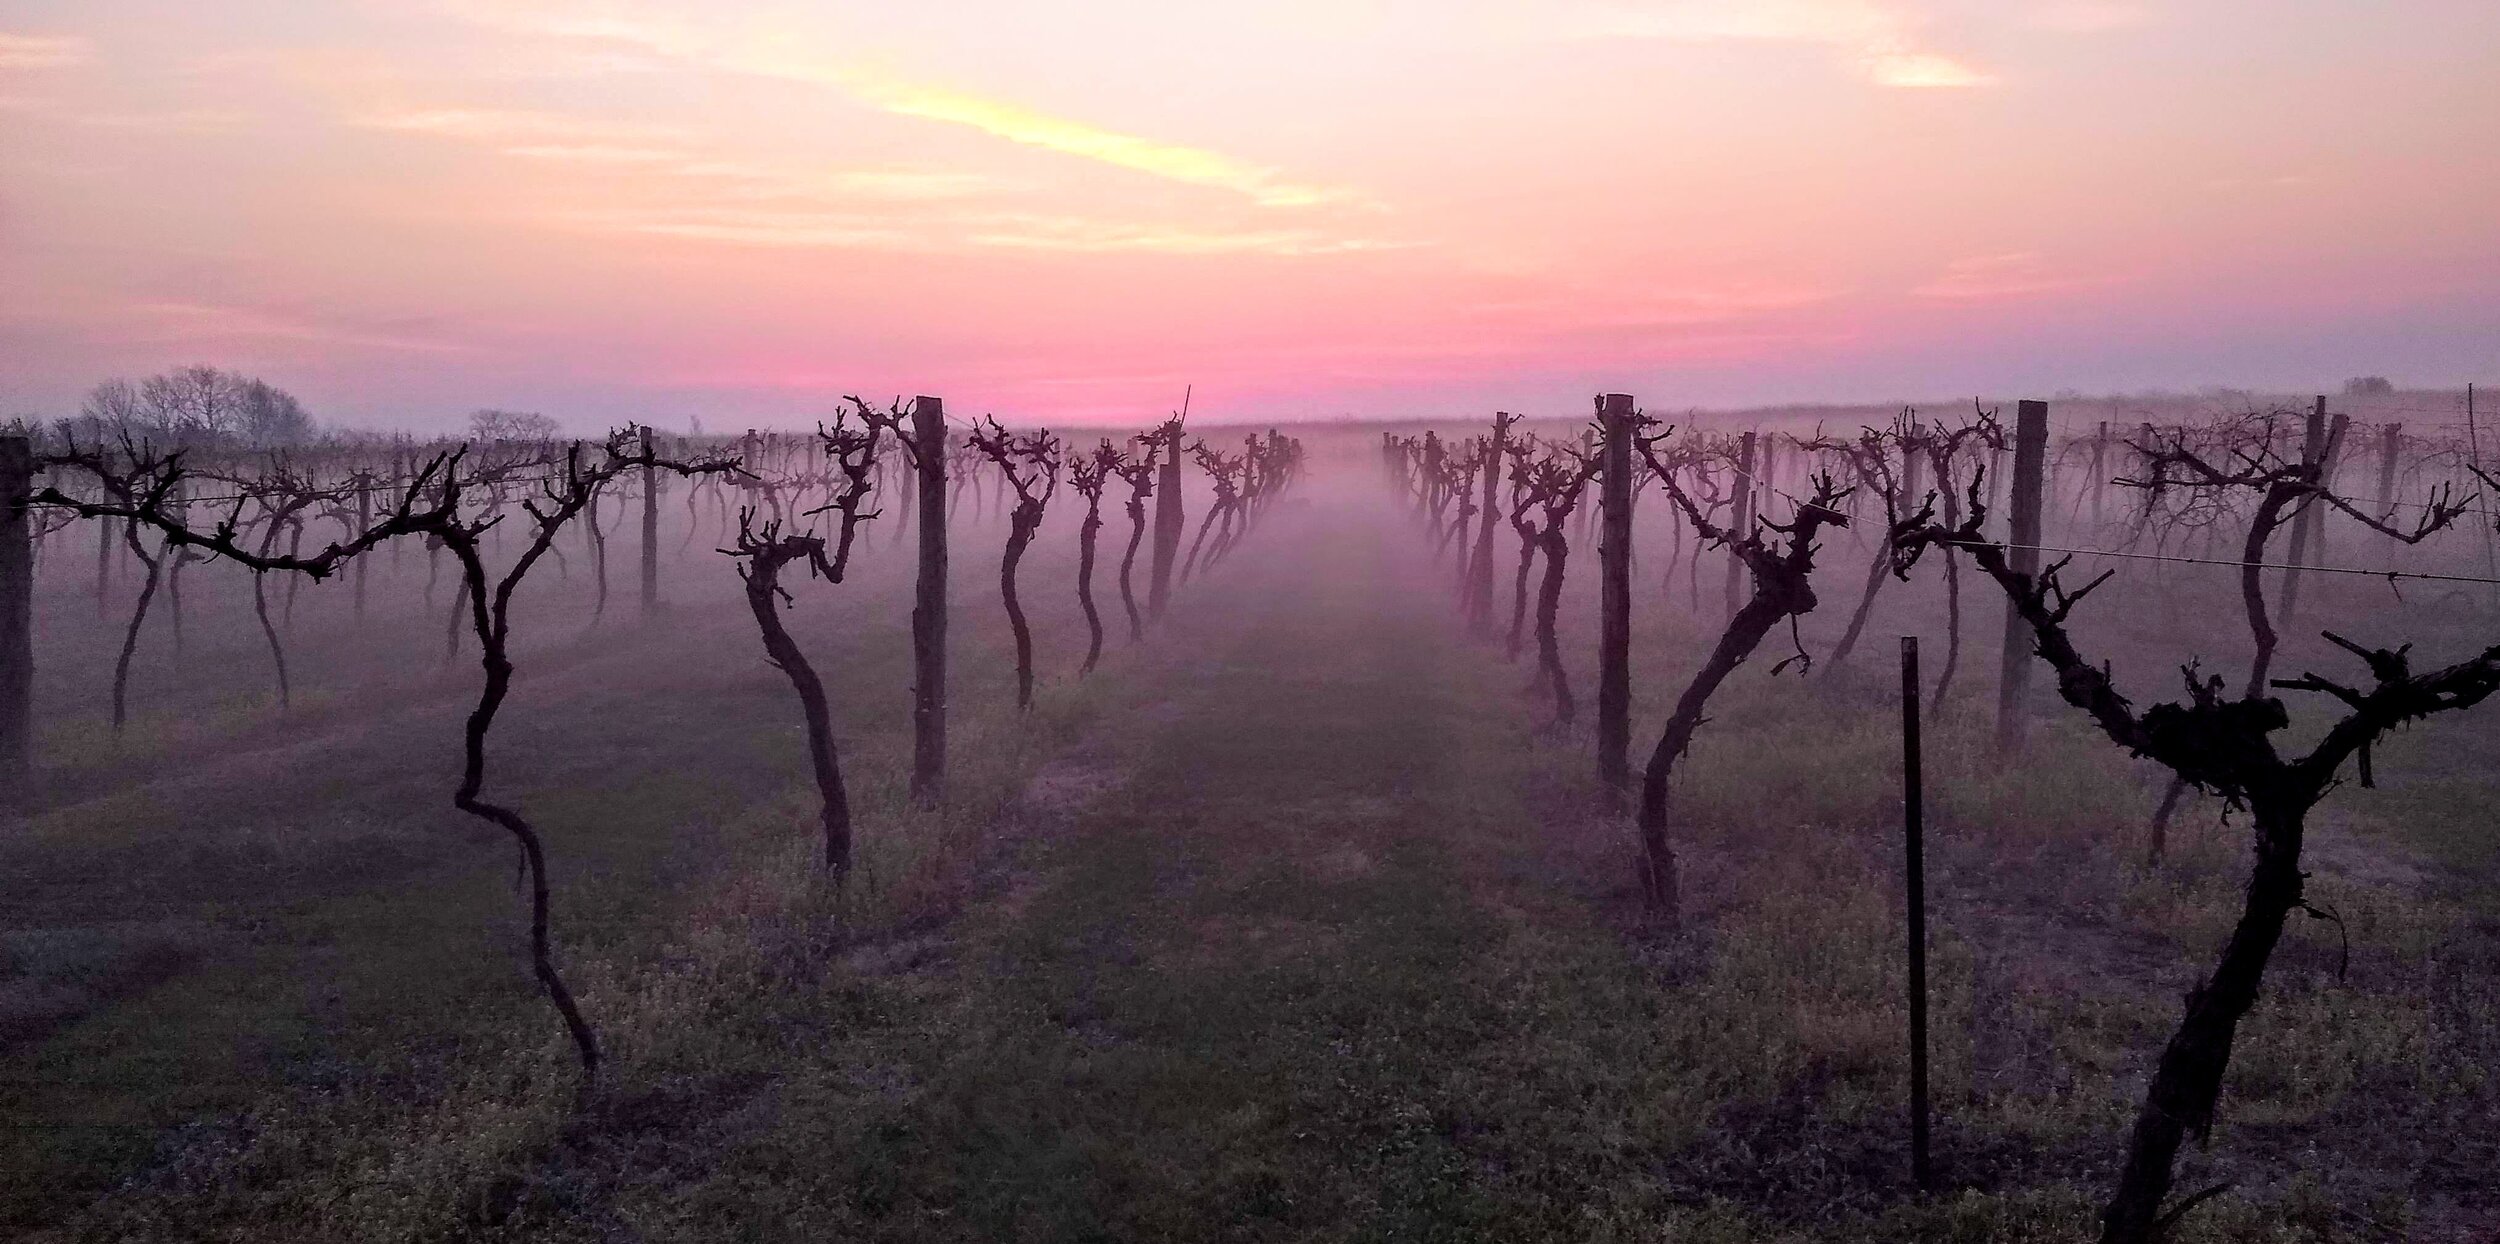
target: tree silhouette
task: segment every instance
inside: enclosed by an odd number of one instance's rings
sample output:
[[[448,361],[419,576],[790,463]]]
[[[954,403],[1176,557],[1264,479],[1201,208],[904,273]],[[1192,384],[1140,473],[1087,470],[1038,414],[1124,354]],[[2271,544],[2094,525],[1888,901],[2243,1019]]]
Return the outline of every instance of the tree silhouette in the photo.
[[[1743,532],[1720,527],[1678,482],[1678,469],[1695,463],[1701,448],[1661,450],[1670,430],[1635,442],[1671,498],[1705,544],[1728,548],[1750,573],[1752,592],[1729,619],[1702,665],[1680,693],[1645,768],[1636,815],[1643,854],[1641,876],[1646,904],[1655,917],[1672,924],[1680,917],[1677,866],[1667,827],[1668,796],[1676,762],[1688,751],[1710,698],[1781,621],[1793,622],[1818,604],[1811,582],[1818,535],[1824,527],[1846,527],[1849,519],[1837,508],[1850,494],[1826,473],[1815,475],[1812,496],[1797,503],[1790,522],[1764,521],[1756,505]],[[1795,656],[1773,667],[1774,674],[1790,662],[1808,663],[1801,645]]]
[[[453,796],[454,807],[506,830],[521,851],[523,879],[528,888],[532,969],[564,1023],[586,1075],[595,1075],[600,1058],[597,1040],[555,965],[550,930],[550,904],[544,844],[536,829],[515,809],[484,798],[487,738],[510,689],[514,667],[509,655],[511,599],[566,524],[581,513],[598,490],[629,469],[660,469],[689,474],[735,469],[735,462],[682,463],[657,459],[621,433],[606,441],[599,461],[585,461],[586,447],[577,442],[564,451],[556,470],[539,480],[539,493],[521,503],[533,526],[520,552],[500,576],[490,578],[481,541],[503,516],[468,514],[468,502],[481,477],[464,471],[465,448],[439,455],[411,478],[386,515],[361,533],[309,555],[273,552],[266,530],[256,548],[245,546],[240,512],[250,494],[238,493],[233,509],[206,531],[192,526],[173,507],[172,499],[186,475],[180,452],[134,463],[103,489],[108,497],[128,500],[84,501],[47,486],[32,502],[62,506],[94,518],[118,518],[162,531],[167,547],[200,549],[258,572],[290,572],[320,580],[387,540],[413,535],[434,536],[460,565],[471,628],[479,642],[484,684],[464,724],[461,778]],[[277,492],[290,498],[303,489],[290,479]],[[499,479],[508,465],[488,468]]]
[[[864,508],[872,489],[871,472],[885,431],[899,435],[907,413],[899,403],[882,412],[853,396],[853,412],[838,413],[832,426],[817,429],[823,451],[845,482],[832,499],[807,517],[831,511],[839,515],[834,545],[829,555],[825,537],[812,531],[785,535],[779,520],[767,520],[758,528],[754,506],[741,507],[734,547],[721,551],[737,560],[749,608],[757,624],[769,663],[784,673],[801,705],[812,776],[819,791],[824,866],[839,887],[848,880],[853,857],[853,822],[822,679],[781,620],[780,609],[792,600],[780,577],[794,563],[834,585],[843,582],[859,525],[878,515]]]
[[[1098,533],[1103,523],[1100,506],[1107,476],[1121,465],[1122,454],[1105,438],[1091,454],[1081,456],[1070,463],[1070,484],[1086,501],[1086,510],[1080,526],[1080,554],[1078,576],[1078,597],[1089,631],[1088,649],[1079,674],[1090,674],[1098,662],[1103,644],[1103,627],[1093,597],[1092,587]]]
[[[1018,709],[1030,710],[1034,680],[1031,633],[1017,591],[1017,570],[1043,518],[1047,503],[1055,492],[1062,463],[1062,442],[1045,430],[1019,436],[1007,433],[991,416],[985,429],[976,427],[965,443],[995,466],[1017,499],[1010,513],[1010,532],[1000,570],[1002,598],[1011,623],[1017,657]]]
[[[2362,661],[2369,683],[2345,684],[2316,674],[2250,683],[2248,693],[2234,697],[2192,660],[2181,668],[2186,698],[2140,710],[2118,691],[2109,666],[2086,659],[2064,625],[2076,607],[2115,572],[2068,591],[2061,579],[2069,557],[2031,576],[2013,570],[2010,550],[1985,535],[1986,506],[1976,476],[1965,493],[1965,518],[1955,527],[1935,522],[1933,502],[1893,527],[1901,573],[1929,548],[1966,556],[1999,587],[2032,634],[2036,653],[2057,674],[2059,694],[2117,746],[2170,768],[2180,779],[2250,814],[2255,854],[2239,917],[2211,974],[2190,993],[2181,1021],[2159,1056],[2132,1130],[2122,1173],[2102,1216],[2104,1244],[2139,1244],[2156,1239],[2213,1189],[2164,1210],[2178,1149],[2186,1135],[2205,1136],[2211,1124],[2239,1023],[2254,1006],[2269,959],[2293,911],[2321,914],[2305,897],[2301,854],[2307,815],[2341,781],[2340,770],[2350,760],[2364,789],[2373,785],[2370,750],[2386,734],[2414,720],[2471,707],[2500,689],[2500,645],[2436,670],[2415,672],[2408,645],[2376,649],[2328,632],[2324,638]],[[2316,465],[2246,460],[2237,472],[2175,455],[2168,462],[2200,477],[2264,479],[2263,512],[2276,518],[2298,498],[2314,498],[2373,522],[2319,487]],[[2345,709],[2307,753],[2283,755],[2271,737],[2292,724],[2285,701],[2262,693],[2267,688],[2325,695]],[[2421,521],[2427,530],[2446,525],[2465,508],[2441,495]]]

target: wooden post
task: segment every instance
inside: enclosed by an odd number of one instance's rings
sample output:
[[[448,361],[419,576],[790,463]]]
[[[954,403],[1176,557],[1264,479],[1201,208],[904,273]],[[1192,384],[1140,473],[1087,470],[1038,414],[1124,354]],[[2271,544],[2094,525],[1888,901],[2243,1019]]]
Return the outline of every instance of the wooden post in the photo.
[[[1759,439],[1757,455],[1758,463],[1755,472],[1756,491],[1755,512],[1757,516],[1776,492],[1776,482],[1780,465],[1777,449],[1777,437],[1775,433],[1762,435]]]
[[[1447,489],[1443,468],[1448,456],[1446,447],[1435,431],[1428,429],[1425,434],[1423,460],[1426,470],[1428,507],[1435,515],[1447,506]]]
[[[408,479],[410,473],[406,455],[395,452],[392,456],[389,483],[395,491]],[[394,578],[398,576],[402,562],[402,549],[409,541],[402,539],[388,541],[391,555],[391,571]]]
[[[659,475],[655,465],[646,465],[643,470],[644,495],[641,528],[641,604],[643,616],[648,620],[659,611]],[[639,427],[640,449],[647,463],[654,458],[654,432],[649,425]]]
[[[1597,697],[1597,765],[1599,778],[1618,807],[1629,788],[1629,662],[1633,521],[1633,437],[1638,433],[1632,396],[1608,393],[1601,400],[1601,539],[1600,655]]]
[[[1596,522],[1597,508],[1586,504],[1575,506],[1572,519],[1577,529],[1577,538],[1585,543],[1591,528]],[[1591,426],[1582,428],[1582,453],[1595,458],[1600,452],[1597,428]]]
[[[2378,429],[2378,521],[2383,522],[2395,522],[2395,457],[2405,441],[2405,426],[2396,421]]]
[[[1737,477],[1734,481],[1735,510],[1728,530],[1735,539],[1741,540],[1750,532],[1755,516],[1755,482],[1757,434],[1748,430],[1741,438]],[[1744,568],[1742,558],[1731,548],[1725,579],[1725,607],[1731,617],[1739,608],[1741,584]]]
[[[1905,509],[1915,509],[1919,503],[1922,480],[1923,463],[1926,455],[1920,445],[1925,431],[1919,422],[1912,420],[1907,424],[1911,444],[1904,447],[1899,502]]]
[[[2097,426],[2087,487],[2091,489],[2091,518],[2095,531],[2099,529],[2103,521],[2103,493],[2105,489],[2105,460],[2109,437],[2109,423],[2102,420]]]
[[[2022,399],[2018,404],[2010,500],[2009,541],[2009,567],[2018,574],[2029,577],[2039,571],[2042,524],[2044,468],[2048,431],[2047,403]],[[1999,750],[2019,749],[2025,739],[2031,648],[2027,625],[2009,599],[2005,608],[1995,742]]]
[[[0,813],[19,813],[28,806],[27,789],[31,768],[31,693],[33,669],[31,610],[33,561],[26,504],[32,482],[33,458],[31,440],[25,435],[0,436]]]
[[[95,521],[98,542],[97,549],[95,596],[99,618],[107,617],[109,610],[109,585],[114,547],[113,519],[103,518]]]
[[[1926,962],[1927,943],[1923,859],[1923,761],[1921,749],[1920,682],[1917,637],[1905,636],[1901,640],[1901,709],[1903,726],[1905,866],[1908,966],[1911,1156],[1914,1183],[1923,1192],[1933,1186],[1930,1152],[1930,1126]]]
[[[920,527],[918,575],[912,625],[915,669],[914,698],[914,765],[910,790],[914,798],[928,804],[942,800],[946,749],[946,637],[948,621],[947,473],[948,439],[941,398],[920,395],[914,399],[912,418],[919,481]]]
[[[2337,480],[2344,457],[2347,435],[2351,425],[2350,415],[2335,412],[2330,418],[2320,475],[2321,486],[2336,496]],[[2312,507],[2316,517],[2313,522],[2311,556],[2318,564],[2328,564],[2332,560],[2329,551],[2330,507],[2321,503]]]
[[[2485,549],[2487,577],[2500,579],[2500,551],[2496,551],[2494,544],[2495,528],[2492,501],[2486,494],[2478,498],[2484,521],[2479,524]],[[2477,415],[2477,387],[2470,381],[2465,389],[2465,408],[2468,437],[2468,463],[2479,472],[2480,463]],[[2500,584],[2491,588],[2495,602],[2500,600]]]
[[[356,489],[358,525],[356,533],[360,536],[371,527],[371,500],[373,491],[378,485],[377,477],[370,472],[360,472],[351,478]],[[369,557],[359,556],[353,560],[353,600],[354,618],[359,624],[365,619],[367,599],[367,573]]]
[[[1486,457],[1479,526],[1469,564],[1465,610],[1471,635],[1484,639],[1491,636],[1494,592],[1494,539],[1498,515],[1498,487],[1502,475],[1501,460],[1507,448],[1507,433],[1513,417],[1497,411]]]
[[[1167,606],[1175,562],[1185,529],[1185,515],[1181,461],[1183,437],[1181,420],[1177,416],[1163,426],[1164,456],[1159,465],[1155,491],[1155,508],[1148,610],[1149,618],[1161,618]]]
[[[2380,471],[2377,488],[2376,507],[2383,521],[2392,521],[2395,507],[2394,502],[2402,424],[2398,423],[2383,424]]]
[[[2279,622],[2288,628],[2298,605],[2302,569],[2309,554],[2309,547],[2314,536],[2316,515],[2321,507],[2313,498],[2302,500],[2293,521],[2287,567],[2284,572]],[[2318,395],[2305,425],[2301,462],[2303,466],[2315,470],[2322,483],[2328,435],[2325,396]]]

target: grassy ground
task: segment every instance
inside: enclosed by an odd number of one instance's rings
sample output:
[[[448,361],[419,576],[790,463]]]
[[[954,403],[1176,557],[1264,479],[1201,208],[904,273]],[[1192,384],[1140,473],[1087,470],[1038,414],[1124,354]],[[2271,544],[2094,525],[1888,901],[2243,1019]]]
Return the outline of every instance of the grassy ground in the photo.
[[[39,929],[125,929],[102,990],[7,1049],[11,1229],[75,1238],[990,1239],[2071,1239],[2085,1234],[2149,1060],[2230,915],[2243,847],[2198,815],[2160,869],[2138,861],[2144,775],[2048,709],[2021,771],[1994,762],[1969,711],[1945,714],[1932,746],[1940,1197],[1906,1189],[1892,713],[1880,676],[1772,680],[1754,668],[1725,695],[1676,797],[1692,920],[1670,937],[1640,926],[1621,826],[1591,813],[1586,739],[1544,729],[1520,671],[1455,633],[1443,583],[1394,516],[1330,495],[1278,514],[1241,558],[1187,593],[1164,633],[1083,683],[1054,679],[1032,720],[1005,711],[991,619],[969,624],[956,805],[944,816],[908,811],[894,786],[904,736],[889,693],[846,706],[865,819],[863,891],[840,907],[811,879],[792,712],[731,614],[548,652],[532,723],[515,722],[509,778],[559,842],[566,961],[613,1054],[602,1086],[578,1099],[560,1040],[513,959],[508,859],[439,808],[438,773],[386,777],[459,701],[399,715],[347,709],[241,782],[174,772],[52,810],[6,855]],[[2465,748],[2483,733],[2414,739],[2381,762],[2386,791],[2335,805],[2313,885],[2346,918],[2349,972],[2332,925],[2296,928],[2243,1043],[2211,1151],[2192,1159],[2182,1185],[2235,1181],[2187,1233],[2204,1240],[2472,1239],[2500,1224],[2486,1181],[2500,1124],[2500,935],[2494,932],[2493,779]],[[898,637],[850,620],[901,615],[895,582],[830,607],[802,634],[859,682],[885,686],[899,669]],[[1652,729],[1700,624],[1644,607],[1638,734]],[[1045,654],[1072,650],[1066,609],[1046,618]]]

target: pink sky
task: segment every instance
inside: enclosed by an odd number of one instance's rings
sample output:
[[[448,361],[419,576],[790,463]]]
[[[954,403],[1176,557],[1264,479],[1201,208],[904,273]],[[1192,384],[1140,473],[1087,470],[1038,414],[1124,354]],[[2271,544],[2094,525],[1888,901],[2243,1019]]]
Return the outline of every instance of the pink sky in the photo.
[[[96,380],[202,360],[256,371],[339,423],[445,428],[477,405],[542,410],[581,430],[617,421],[800,422],[841,392],[942,394],[960,409],[1062,421],[1143,421],[1196,385],[1200,410],[1251,418],[1573,411],[1596,390],[1632,391],[1653,408],[2235,384],[2306,391],[2363,372],[2427,386],[2500,379],[2500,15],[2490,0],[2172,2],[1825,0],[1299,0],[1227,7],[1158,3],[743,4],[692,0],[15,0],[0,20],[0,413],[65,414]]]

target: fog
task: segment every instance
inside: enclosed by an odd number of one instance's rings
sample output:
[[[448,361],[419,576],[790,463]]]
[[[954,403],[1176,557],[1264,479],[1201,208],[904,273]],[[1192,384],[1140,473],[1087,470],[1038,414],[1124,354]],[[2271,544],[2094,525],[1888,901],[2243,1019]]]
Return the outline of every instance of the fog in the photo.
[[[2364,391],[2299,403],[2246,395],[1669,415],[1625,398],[1520,418],[1249,427],[1179,416],[1114,432],[970,422],[930,399],[835,407],[819,430],[688,437],[630,427],[601,441],[319,436],[281,447],[180,426],[105,438],[100,420],[35,429],[14,542],[31,622],[24,764],[0,856],[11,879],[0,1009],[12,1228],[108,1237],[1188,1236],[1230,1221],[1279,1235],[1721,1233],[1710,1238],[1929,1238],[1962,1221],[1992,1238],[2140,1237],[2186,1198],[2228,1184],[2189,1219],[2215,1238],[2275,1238],[2308,1215],[2463,1240],[2495,1221],[2484,1171],[2500,1006],[2490,975],[2493,539],[2478,439],[2434,394]]]

